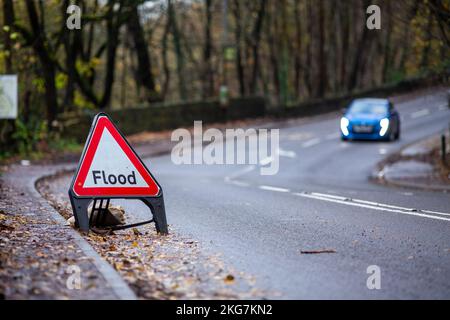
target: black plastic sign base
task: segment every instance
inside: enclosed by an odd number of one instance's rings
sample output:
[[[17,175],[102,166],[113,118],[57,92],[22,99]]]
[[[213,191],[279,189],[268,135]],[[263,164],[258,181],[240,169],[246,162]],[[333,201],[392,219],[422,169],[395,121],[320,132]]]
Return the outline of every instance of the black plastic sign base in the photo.
[[[90,221],[88,213],[88,208],[92,201],[100,199],[105,199],[109,200],[109,198],[77,198],[74,194],[72,190],[69,191],[69,196],[73,210],[75,219],[75,225],[82,231],[88,232],[90,227]],[[144,198],[140,197],[135,199],[141,200],[145,204],[148,206],[153,216],[153,221],[154,221],[157,232],[163,234],[168,234],[168,230],[165,211],[163,195],[162,194],[158,197],[154,197]],[[134,199],[132,198],[124,198],[127,199]]]
[[[87,233],[92,225],[88,212],[89,205],[94,202],[91,214],[91,219],[94,215],[94,210],[98,210],[97,217],[107,208],[111,199],[134,199],[141,200],[150,210],[153,216],[151,220],[129,226],[139,225],[150,222],[154,222],[158,233],[164,234],[168,232],[162,188],[122,134],[105,113],[98,113],[94,119],[77,169],[68,192],[75,219],[76,226]],[[121,171],[132,170],[127,181],[124,173],[117,176],[123,180],[101,181],[99,176],[103,166]],[[103,149],[97,156],[95,156],[106,133],[109,140],[107,150]],[[106,208],[95,208],[99,199],[101,204],[106,200]],[[111,148],[111,139],[117,144]],[[115,163],[117,158],[122,158],[121,162]],[[123,165],[123,159],[127,159],[127,164]],[[138,176],[140,185],[136,186]],[[121,226],[122,230],[128,226]]]

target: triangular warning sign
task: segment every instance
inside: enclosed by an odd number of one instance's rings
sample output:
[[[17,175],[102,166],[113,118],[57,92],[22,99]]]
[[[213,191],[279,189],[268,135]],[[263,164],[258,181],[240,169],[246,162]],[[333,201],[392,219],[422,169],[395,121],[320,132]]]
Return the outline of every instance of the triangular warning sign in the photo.
[[[157,196],[160,192],[160,187],[142,161],[115,126],[106,114],[100,113],[95,119],[88,138],[76,173],[72,185],[72,189],[76,196],[81,197],[104,197],[109,198],[113,197],[122,198],[152,197]]]

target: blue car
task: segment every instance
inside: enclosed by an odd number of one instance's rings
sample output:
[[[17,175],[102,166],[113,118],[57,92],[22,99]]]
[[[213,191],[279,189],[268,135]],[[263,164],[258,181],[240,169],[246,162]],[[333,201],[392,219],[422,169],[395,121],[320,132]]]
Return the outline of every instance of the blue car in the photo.
[[[385,99],[366,98],[353,100],[345,112],[340,121],[341,137],[342,140],[378,140],[393,141],[399,139],[400,135],[400,118],[398,113],[393,104],[389,100]]]

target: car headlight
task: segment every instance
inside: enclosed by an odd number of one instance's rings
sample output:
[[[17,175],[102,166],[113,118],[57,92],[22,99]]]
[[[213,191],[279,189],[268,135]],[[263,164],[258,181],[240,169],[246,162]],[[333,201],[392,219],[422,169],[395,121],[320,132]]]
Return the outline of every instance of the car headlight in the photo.
[[[389,120],[388,118],[384,118],[380,120],[380,128],[381,126],[380,133],[379,131],[380,136],[384,136],[386,134],[389,127]]]
[[[342,117],[340,123],[340,127],[342,132],[344,136],[348,136],[349,135],[349,131],[348,128],[350,122],[349,121],[346,117]]]

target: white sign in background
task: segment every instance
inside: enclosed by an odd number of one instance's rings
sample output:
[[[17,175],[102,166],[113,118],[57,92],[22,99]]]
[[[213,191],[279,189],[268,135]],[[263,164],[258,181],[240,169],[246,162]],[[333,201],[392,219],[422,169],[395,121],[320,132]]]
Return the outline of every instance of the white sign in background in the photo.
[[[17,118],[18,114],[18,84],[17,75],[0,75],[0,119],[13,119]]]

